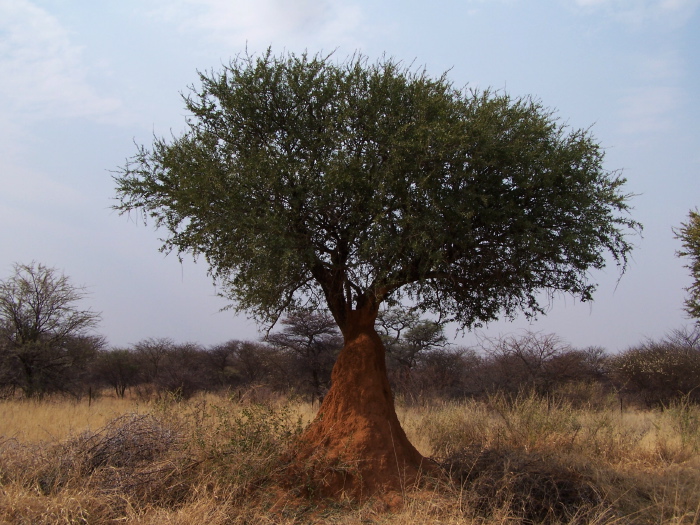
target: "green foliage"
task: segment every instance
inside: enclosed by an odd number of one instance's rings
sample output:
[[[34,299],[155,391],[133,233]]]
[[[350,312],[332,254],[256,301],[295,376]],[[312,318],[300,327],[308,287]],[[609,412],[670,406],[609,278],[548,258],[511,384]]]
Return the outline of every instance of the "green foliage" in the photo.
[[[631,247],[625,233],[640,226],[627,217],[629,196],[622,193],[623,177],[602,169],[603,151],[587,130],[571,130],[533,98],[514,98],[499,92],[456,89],[445,76],[434,78],[389,59],[370,64],[361,54],[337,63],[330,57],[287,54],[277,57],[268,52],[259,57],[236,57],[220,72],[200,73],[201,86],[183,99],[190,114],[187,131],[179,137],[155,138],[151,149],[142,146],[116,177],[119,212],[138,211],[168,232],[162,248],[204,257],[236,309],[251,311],[260,321],[273,322],[289,307],[327,305],[343,330],[353,309],[366,309],[375,315],[381,302],[395,303],[407,295],[420,311],[430,311],[468,327],[522,311],[531,316],[543,311],[537,298],[540,291],[567,291],[587,301],[596,287],[589,280],[590,270],[604,267],[606,251],[624,270]]]
[[[245,453],[253,451],[269,454],[275,454],[293,442],[293,438],[299,435],[304,426],[300,417],[294,418],[289,406],[275,407],[268,404],[252,404],[241,409],[240,415],[232,418],[225,408],[217,407],[217,411],[220,424],[220,430],[225,437],[227,450]]]
[[[688,223],[683,223],[679,229],[675,231],[676,237],[681,240],[683,244],[683,248],[677,252],[677,256],[690,258],[690,263],[686,266],[690,271],[693,282],[687,289],[689,296],[685,302],[685,308],[690,317],[695,319],[700,324],[700,214],[697,209],[694,211],[690,210]]]

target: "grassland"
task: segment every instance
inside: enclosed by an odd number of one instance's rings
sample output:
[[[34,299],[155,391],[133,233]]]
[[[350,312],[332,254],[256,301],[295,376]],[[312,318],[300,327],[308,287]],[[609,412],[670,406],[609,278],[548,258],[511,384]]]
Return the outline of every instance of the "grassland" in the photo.
[[[343,499],[328,501],[316,496],[318,480],[297,471],[290,475],[282,456],[315,413],[310,405],[291,399],[268,399],[261,403],[239,402],[237,397],[205,395],[185,401],[167,397],[152,401],[118,400],[105,395],[89,403],[60,399],[0,401],[0,524],[268,524],[325,523],[348,524],[420,524],[587,523],[694,524],[700,522],[700,407],[680,401],[660,411],[622,410],[614,399],[591,406],[528,394],[512,397],[497,395],[481,401],[446,402],[438,401],[409,406],[398,403],[399,416],[413,444],[443,467],[445,476],[423,479],[418,486],[406,486],[403,493],[357,503]]]

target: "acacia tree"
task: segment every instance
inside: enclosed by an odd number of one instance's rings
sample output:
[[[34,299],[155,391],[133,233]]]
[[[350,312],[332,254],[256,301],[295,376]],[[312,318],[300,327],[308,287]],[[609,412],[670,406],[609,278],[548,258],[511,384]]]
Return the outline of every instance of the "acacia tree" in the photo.
[[[630,247],[625,235],[639,226],[627,216],[628,200],[620,174],[603,169],[603,151],[587,130],[569,129],[534,98],[514,98],[499,92],[456,89],[445,76],[434,78],[387,58],[373,64],[360,54],[338,62],[333,57],[268,53],[258,56],[238,56],[219,72],[200,73],[201,86],[183,97],[189,114],[186,131],[181,136],[154,139],[152,147],[141,146],[115,177],[119,212],[137,211],[167,232],[162,248],[204,257],[213,276],[237,310],[250,312],[263,323],[274,323],[282,313],[300,306],[328,308],[345,340],[332,372],[332,386],[297,452],[302,459],[323,451],[328,461],[352,459],[361,474],[345,476],[345,490],[361,489],[365,495],[386,483],[398,488],[401,476],[410,478],[423,460],[399,426],[386,373],[385,351],[374,325],[381,304],[410,299],[416,308],[469,328],[498,318],[541,314],[541,292],[565,291],[589,301],[595,288],[589,271],[604,267],[608,253],[624,272]]]
[[[73,285],[67,277],[54,268],[33,262],[29,264],[14,264],[14,275],[0,282],[0,347],[3,366],[13,369],[15,377],[26,396],[42,395],[48,388],[61,388],[65,379],[62,375],[66,370],[84,360],[86,354],[92,354],[104,345],[103,338],[89,335],[90,330],[96,326],[100,318],[99,314],[89,310],[82,310],[75,304],[86,296],[84,288]]]
[[[376,327],[388,354],[397,364],[408,371],[416,366],[419,359],[428,351],[432,349],[445,347],[448,343],[444,333],[444,327],[439,323],[420,318],[415,312],[397,307],[380,311],[377,317]]]
[[[689,218],[687,223],[681,223],[681,227],[675,231],[676,237],[681,240],[683,244],[683,248],[677,252],[677,256],[690,258],[690,263],[686,266],[690,271],[692,279],[692,283],[687,289],[689,295],[685,302],[685,309],[689,316],[695,319],[700,325],[700,213],[697,209],[689,211]]]
[[[282,322],[284,326],[283,331],[268,335],[265,339],[275,347],[291,352],[299,366],[299,372],[310,391],[312,402],[323,399],[330,379],[330,374],[338,351],[342,346],[342,341],[334,320],[328,313],[305,310],[297,310],[289,314]]]

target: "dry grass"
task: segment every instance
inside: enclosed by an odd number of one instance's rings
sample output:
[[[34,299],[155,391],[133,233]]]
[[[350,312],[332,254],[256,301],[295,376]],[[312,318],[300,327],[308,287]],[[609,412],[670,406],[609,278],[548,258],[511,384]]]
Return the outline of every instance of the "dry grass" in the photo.
[[[85,430],[101,428],[117,416],[129,412],[141,412],[148,409],[131,400],[103,396],[89,403],[85,401],[78,402],[61,398],[42,400],[0,400],[0,436],[7,438],[14,438],[24,442],[60,441]]]
[[[436,403],[420,407],[398,407],[403,426],[421,452],[438,460],[448,474],[406,491],[402,507],[393,505],[391,499],[376,499],[362,503],[296,497],[300,490],[313,495],[313,487],[295,487],[280,481],[286,471],[280,457],[315,412],[308,404],[277,402],[250,404],[217,396],[202,396],[186,402],[167,399],[149,403],[101,398],[90,404],[57,399],[41,402],[12,401],[0,403],[0,523],[23,524],[85,523],[94,524],[298,524],[303,523],[374,524],[629,523],[699,524],[700,520],[700,408],[681,401],[663,411],[621,411],[613,403],[592,410],[527,394],[515,397],[495,396],[486,402]]]

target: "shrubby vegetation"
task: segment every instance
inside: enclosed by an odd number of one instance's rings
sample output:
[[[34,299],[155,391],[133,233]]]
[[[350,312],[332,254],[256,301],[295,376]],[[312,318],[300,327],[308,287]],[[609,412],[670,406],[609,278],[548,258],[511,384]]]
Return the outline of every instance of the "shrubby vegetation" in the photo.
[[[387,349],[388,373],[394,394],[405,403],[418,404],[439,400],[483,399],[498,393],[513,397],[526,391],[578,404],[602,403],[611,395],[624,405],[647,407],[667,406],[681,399],[696,404],[700,399],[700,326],[676,330],[661,339],[643,342],[614,356],[599,348],[574,348],[554,334],[526,332],[483,341],[478,347],[468,348],[449,344],[440,325],[411,313],[392,309],[380,315],[377,327]],[[61,393],[77,398],[91,397],[106,390],[123,399],[128,394],[145,400],[170,396],[186,399],[199,392],[229,392],[239,398],[262,399],[270,394],[298,396],[313,403],[322,400],[330,385],[332,367],[343,341],[328,314],[301,310],[283,319],[279,329],[260,341],[231,341],[207,347],[194,343],[178,343],[168,338],[149,338],[124,348],[107,348],[100,336],[84,334],[63,340],[61,346],[49,346],[32,354],[34,369],[30,387],[16,347],[9,342],[6,330],[0,346],[0,392],[4,398],[33,397]],[[589,394],[583,398],[580,393],[583,386]]]
[[[684,398],[696,402],[700,401],[700,328],[697,324],[693,329],[675,330],[666,337],[658,341],[650,340],[609,359],[608,368],[609,375],[621,391],[628,393],[648,406],[667,405],[680,398]]]
[[[122,399],[130,392],[143,399],[167,395],[186,399],[198,392],[230,391],[240,398],[261,396],[270,393],[299,396],[312,402],[321,401],[330,386],[332,368],[344,341],[330,314],[306,309],[297,310],[281,320],[279,329],[260,341],[230,341],[209,347],[193,343],[178,343],[166,338],[149,338],[124,348],[108,348],[103,338],[93,333],[100,314],[77,307],[86,293],[58,271],[36,263],[15,266],[15,275],[0,283],[0,395],[5,398],[36,397],[59,393],[77,398],[92,397],[107,388]],[[407,403],[423,403],[436,399],[482,398],[497,393],[513,396],[525,392],[589,403],[616,394],[621,403],[635,403],[644,407],[667,406],[680,399],[694,403],[700,400],[700,325],[672,332],[660,341],[646,341],[617,355],[608,355],[602,348],[574,348],[554,334],[527,332],[484,341],[476,348],[463,348],[448,343],[441,324],[425,319],[410,309],[391,308],[380,311],[375,327],[386,349],[388,374],[394,394]],[[577,385],[587,385],[590,395],[583,401],[577,391]]]

